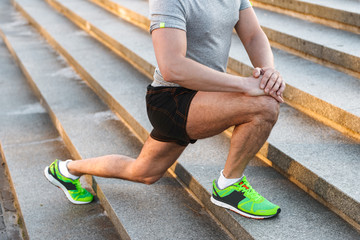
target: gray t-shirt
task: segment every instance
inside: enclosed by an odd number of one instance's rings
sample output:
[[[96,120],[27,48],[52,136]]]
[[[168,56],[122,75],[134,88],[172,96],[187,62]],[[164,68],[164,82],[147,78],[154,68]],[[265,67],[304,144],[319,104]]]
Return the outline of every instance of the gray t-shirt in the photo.
[[[150,32],[159,28],[176,28],[186,31],[187,39],[187,48],[186,57],[194,60],[202,64],[211,68],[222,72],[226,71],[227,64],[231,42],[231,37],[233,29],[239,18],[239,11],[247,8],[251,6],[249,0],[150,0],[150,15],[151,19]],[[155,70],[153,86],[180,86],[178,85],[164,81],[158,68]]]

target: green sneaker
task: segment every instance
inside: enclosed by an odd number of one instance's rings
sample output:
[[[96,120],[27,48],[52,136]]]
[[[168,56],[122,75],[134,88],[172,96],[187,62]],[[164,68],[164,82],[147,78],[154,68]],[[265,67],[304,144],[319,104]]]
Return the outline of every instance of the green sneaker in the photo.
[[[242,180],[224,189],[219,189],[216,180],[213,181],[213,192],[211,197],[211,201],[216,205],[229,209],[243,216],[254,219],[262,219],[274,217],[280,213],[281,209],[276,205],[270,202],[254,190],[244,176]]]
[[[59,170],[59,162],[61,161],[56,159],[51,165],[46,167],[44,171],[45,177],[53,184],[61,189],[62,189],[69,201],[75,204],[85,204],[89,203],[93,201],[93,195],[81,186],[79,179],[73,180],[62,175]]]

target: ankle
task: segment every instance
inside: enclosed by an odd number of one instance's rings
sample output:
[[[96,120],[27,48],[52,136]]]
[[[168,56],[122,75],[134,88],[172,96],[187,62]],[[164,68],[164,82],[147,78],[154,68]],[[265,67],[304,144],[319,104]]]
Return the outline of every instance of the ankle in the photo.
[[[67,167],[69,171],[70,174],[80,177],[83,175],[81,172],[75,170],[75,167],[76,161],[70,160],[72,161],[68,161],[67,163]]]
[[[238,179],[243,177],[244,176],[243,173],[243,172],[238,173],[240,172],[230,171],[226,171],[225,167],[221,172],[221,175],[222,173],[224,177],[228,179]]]
[[[220,173],[219,180],[218,178],[217,184],[220,189],[223,189],[241,180],[243,176],[240,177],[230,178],[225,177],[223,173],[223,169]]]
[[[74,171],[70,168],[68,167],[74,162],[71,160],[67,160],[63,162],[60,162],[59,165],[59,169],[62,175],[64,175],[66,177],[70,178],[74,180],[78,179],[81,175]]]

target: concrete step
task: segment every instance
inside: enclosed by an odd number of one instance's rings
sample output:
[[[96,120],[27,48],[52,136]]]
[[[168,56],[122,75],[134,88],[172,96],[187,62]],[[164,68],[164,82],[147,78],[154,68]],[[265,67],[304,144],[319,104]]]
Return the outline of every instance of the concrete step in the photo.
[[[360,85],[359,79],[346,74],[295,56],[277,48],[273,48],[277,68],[282,74],[287,83],[287,88],[284,95],[288,104],[343,133],[347,134],[357,139],[360,139],[360,101],[359,97]],[[136,23],[137,19],[147,19],[148,13],[148,5],[147,1],[141,0],[91,0],[125,20],[131,23]],[[238,37],[234,35],[233,38],[228,67],[229,72],[246,76],[252,74],[252,65],[241,42]],[[125,45],[127,41],[116,37],[122,33],[111,30],[111,26],[104,27],[102,22],[101,28],[106,35],[106,39],[111,39],[112,43],[116,40]],[[148,66],[148,62],[156,66],[156,60],[152,51],[147,57],[146,69],[150,69],[149,76],[152,74],[153,68]],[[145,26],[142,22],[134,25],[140,26],[146,31],[148,31],[149,19]],[[61,10],[61,6],[57,4],[56,0],[48,0],[49,3]],[[136,43],[131,44],[127,44],[133,52],[138,53],[136,48]],[[109,20],[107,24],[112,25],[116,20]],[[150,37],[143,34],[145,39],[150,39]],[[146,44],[144,39],[142,39],[142,45]],[[148,40],[150,49],[151,40]],[[333,97],[340,94],[341,97]],[[133,44],[135,47],[131,48]]]
[[[255,0],[252,1],[253,6],[265,9],[299,18],[322,24],[335,28],[353,32],[359,34],[360,32],[360,2],[357,0],[345,0],[341,1],[333,0],[319,0],[315,1],[309,0],[290,0],[292,1],[284,0]]]
[[[360,50],[353,50],[356,49],[360,49],[360,35],[342,30],[340,30],[292,17],[258,8],[254,8],[260,23],[269,40],[273,42],[273,46],[283,49],[305,58],[327,65],[331,66],[337,69],[353,75],[359,77],[360,61]]]
[[[28,80],[50,113],[53,122],[63,138],[72,156],[78,159],[120,152],[129,156],[136,156],[140,151],[142,144],[92,91],[59,57],[43,41],[39,41],[39,35],[28,25],[24,25],[6,33],[7,42],[26,74]],[[180,185],[174,177],[169,174],[155,185],[149,186],[116,179],[96,178],[91,184],[96,191],[99,198],[123,239],[230,239],[226,232],[218,225],[201,205]],[[120,69],[129,68],[132,77],[142,76],[123,61],[116,61]],[[54,158],[47,157],[41,164],[42,168]],[[31,35],[19,39],[17,35],[28,31]],[[70,158],[54,151],[53,155],[63,159]],[[68,205],[68,201],[64,197],[57,200],[64,205]],[[78,227],[67,226],[68,230],[77,231]],[[55,188],[48,186],[41,187],[47,191]],[[73,32],[69,34],[62,29],[62,34],[69,37]],[[74,206],[74,211],[78,211],[83,206]],[[48,16],[47,20],[53,23],[54,18]],[[85,213],[81,216],[85,221],[88,217]],[[104,234],[102,230],[97,229],[97,234]],[[82,39],[87,37],[76,34]],[[104,239],[101,237],[94,237],[93,239]],[[69,239],[84,239],[73,237]],[[41,156],[37,152],[35,156]],[[65,216],[59,216],[61,220]],[[64,212],[70,211],[65,208]],[[41,180],[45,181],[42,176]]]
[[[66,201],[63,193],[50,185],[43,176],[43,168],[56,158],[69,158],[70,155],[63,143],[46,112],[32,92],[20,70],[12,59],[4,43],[0,40],[0,76],[0,102],[2,109],[0,116],[0,138],[1,142],[0,151],[9,170],[16,196],[16,203],[23,219],[21,223],[23,231],[23,239],[120,239],[115,228],[98,201],[90,205],[78,207]],[[19,41],[30,32],[23,28],[24,20],[18,16],[11,14],[3,0],[0,4],[0,29],[19,29],[11,34]],[[4,239],[0,233],[0,240],[20,239],[13,236]]]
[[[259,239],[287,239],[296,233],[299,239],[321,239],[325,236],[340,239],[358,237],[358,233],[330,211],[291,183],[271,168],[265,165],[258,159],[254,159],[246,171],[246,175],[261,175],[258,179],[252,178],[256,189],[270,199],[280,204],[287,214],[283,214],[273,221],[266,221],[259,223],[264,227],[259,230],[258,222],[246,219],[211,204],[209,200],[212,179],[216,178],[224,163],[228,148],[229,140],[224,134],[216,137],[200,141],[195,145],[188,148],[178,163],[173,166],[173,170],[196,195],[202,202],[228,229],[234,236],[239,238],[247,236]],[[119,59],[91,39],[85,38],[69,25],[67,31],[64,30],[66,23],[62,18],[55,18],[55,14],[49,13],[49,9],[42,3],[37,4],[17,1],[32,19],[32,22],[41,27],[44,36],[51,36],[56,42],[52,41],[57,50],[70,57],[68,59],[72,64],[83,76],[102,99],[116,111],[115,106],[119,106],[127,110],[124,119],[143,141],[151,127],[144,113],[144,96],[139,89],[144,89],[150,81],[143,76],[134,74],[129,66],[122,68]],[[295,111],[294,117],[300,115],[298,119],[307,122],[308,118]],[[303,218],[304,209],[310,213],[311,217]],[[54,22],[58,23],[57,27],[62,29],[61,33],[54,29]],[[280,224],[290,231],[283,231],[276,227]],[[310,173],[313,180],[320,179]],[[130,36],[134,36],[132,31],[126,31]],[[81,9],[90,10],[82,4]],[[314,229],[314,232],[308,232],[309,228]],[[327,186],[326,180],[322,186]],[[290,108],[290,113],[295,110]],[[122,116],[122,111],[117,113]],[[314,128],[322,126],[318,124]],[[270,154],[274,150],[270,148]],[[68,44],[70,38],[72,43]],[[326,126],[324,130],[329,130]],[[294,162],[289,165],[294,166]],[[79,50],[80,45],[83,49]],[[334,193],[332,188],[330,192]],[[351,234],[346,236],[342,234]]]

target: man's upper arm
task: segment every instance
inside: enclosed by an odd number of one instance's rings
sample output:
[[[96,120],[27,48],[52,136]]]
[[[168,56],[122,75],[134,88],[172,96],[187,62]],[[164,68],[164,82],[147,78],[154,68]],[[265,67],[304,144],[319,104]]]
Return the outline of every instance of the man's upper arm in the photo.
[[[180,63],[186,55],[187,44],[186,41],[186,32],[182,30],[174,28],[160,28],[152,31],[152,39],[158,66],[162,75],[166,81],[171,81],[173,77],[179,70]]]
[[[239,11],[239,20],[235,27],[237,33],[244,45],[245,47],[257,33],[262,32],[262,30],[260,26],[257,18],[253,9],[251,7],[244,10]]]
[[[172,74],[176,70],[177,62],[186,55],[186,18],[185,7],[182,1],[174,0],[150,0],[150,19],[151,17],[150,31],[152,35],[154,49],[159,69],[165,80],[171,80]]]

